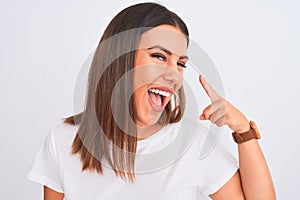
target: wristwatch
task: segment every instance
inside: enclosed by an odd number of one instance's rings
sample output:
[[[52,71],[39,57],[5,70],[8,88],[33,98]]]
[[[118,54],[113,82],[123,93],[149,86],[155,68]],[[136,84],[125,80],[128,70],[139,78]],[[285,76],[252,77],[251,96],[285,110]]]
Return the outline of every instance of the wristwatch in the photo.
[[[250,130],[246,132],[242,133],[238,133],[234,132],[232,133],[233,139],[235,142],[239,144],[247,141],[253,139],[260,139],[261,137],[261,136],[255,123],[256,122],[251,121],[249,122],[250,128]]]

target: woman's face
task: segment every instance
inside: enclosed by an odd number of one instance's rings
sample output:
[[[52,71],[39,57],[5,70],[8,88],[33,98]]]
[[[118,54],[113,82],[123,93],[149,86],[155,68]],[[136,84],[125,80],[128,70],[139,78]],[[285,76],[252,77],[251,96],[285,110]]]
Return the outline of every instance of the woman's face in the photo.
[[[136,122],[139,127],[145,127],[156,124],[160,117],[165,107],[172,97],[173,94],[182,86],[183,72],[185,65],[188,60],[186,55],[187,49],[187,40],[185,35],[176,27],[169,25],[160,25],[142,34],[136,53],[134,69],[134,86],[135,90],[134,94],[134,104],[136,112]]]

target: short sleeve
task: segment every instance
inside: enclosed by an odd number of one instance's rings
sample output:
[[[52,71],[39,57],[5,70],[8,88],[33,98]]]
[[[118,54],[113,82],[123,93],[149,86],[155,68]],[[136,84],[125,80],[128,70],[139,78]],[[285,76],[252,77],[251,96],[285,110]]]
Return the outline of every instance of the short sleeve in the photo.
[[[63,188],[61,182],[60,176],[59,175],[59,171],[57,159],[57,152],[56,150],[52,132],[49,132],[44,142],[38,151],[38,152],[31,168],[28,174],[27,173],[27,178],[35,182],[39,183],[48,187],[58,192],[63,193]]]
[[[205,174],[204,178],[205,180],[205,184],[203,185],[202,192],[203,194],[208,195],[212,194],[216,192],[231,179],[238,169],[238,166],[237,161],[233,155],[218,141],[216,145],[210,154],[203,160],[205,163]]]

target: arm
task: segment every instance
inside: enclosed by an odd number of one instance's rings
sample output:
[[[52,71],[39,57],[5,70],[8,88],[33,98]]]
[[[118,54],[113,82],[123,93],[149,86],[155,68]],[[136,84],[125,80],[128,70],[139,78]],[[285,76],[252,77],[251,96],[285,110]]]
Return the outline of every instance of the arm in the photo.
[[[56,192],[56,191],[51,189],[46,186],[44,186],[44,200],[63,200],[64,198],[64,194],[62,193]]]
[[[218,191],[210,196],[214,200],[240,199],[255,200],[275,200],[276,198],[275,191],[270,173],[265,159],[257,140],[250,140],[240,144],[238,144],[239,168],[240,167],[239,171]],[[205,108],[199,119],[201,120],[205,120],[207,119],[218,126],[228,125],[234,132],[241,133],[248,131],[250,128],[249,122],[245,116],[237,109],[227,101],[218,95],[204,79],[200,75],[200,82],[211,100],[212,104]]]
[[[241,179],[243,187],[243,189],[246,199],[267,200],[276,200],[275,190],[272,181],[270,173],[265,159],[257,140],[252,140],[238,145],[239,159],[239,163],[241,175]]]
[[[238,145],[239,159],[239,164],[240,168],[238,172],[218,191],[214,194],[210,196],[212,199],[217,200],[235,199],[236,200],[240,199],[255,200],[275,200],[276,198],[275,192],[270,173],[267,166],[265,159],[258,143],[256,140],[251,140],[244,143]]]

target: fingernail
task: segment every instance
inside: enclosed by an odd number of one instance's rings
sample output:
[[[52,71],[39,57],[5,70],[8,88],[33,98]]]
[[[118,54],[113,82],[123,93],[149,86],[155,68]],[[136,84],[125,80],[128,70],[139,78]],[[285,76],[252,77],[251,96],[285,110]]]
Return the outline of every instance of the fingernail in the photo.
[[[205,120],[205,118],[203,114],[201,114],[200,119],[201,120]]]

